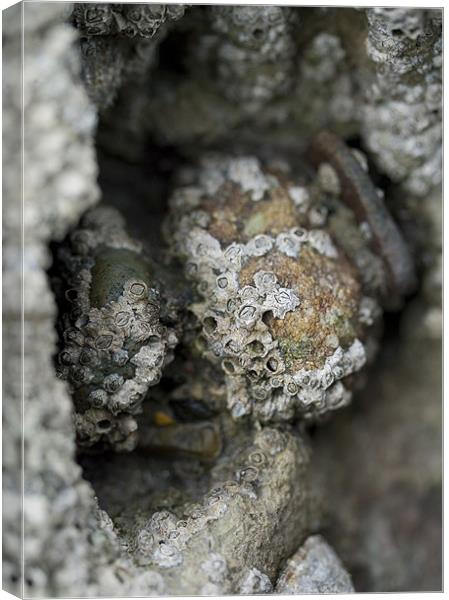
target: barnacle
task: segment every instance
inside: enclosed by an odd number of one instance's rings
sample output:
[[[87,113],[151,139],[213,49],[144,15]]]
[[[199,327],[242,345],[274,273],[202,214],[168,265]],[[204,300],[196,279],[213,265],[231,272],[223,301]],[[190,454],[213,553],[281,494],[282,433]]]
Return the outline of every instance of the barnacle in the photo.
[[[344,253],[325,227],[326,213],[318,208],[329,191],[329,184],[319,179],[309,184],[295,182],[284,172],[262,165],[255,157],[210,156],[205,158],[191,183],[176,190],[171,200],[171,215],[167,228],[172,253],[183,260],[186,274],[196,287],[197,299],[190,308],[199,321],[199,337],[205,341],[202,355],[221,367],[228,407],[235,419],[249,415],[262,422],[290,420],[296,416],[306,419],[314,419],[349,402],[352,377],[367,361],[367,340],[370,336],[370,326],[377,322],[380,312],[376,299],[365,294],[362,279],[353,261]],[[337,184],[334,196],[340,194]]]
[[[103,442],[117,449],[131,450],[137,442],[137,425],[134,417],[140,410],[140,406],[149,387],[159,382],[164,365],[172,359],[171,351],[177,341],[175,333],[160,323],[160,294],[152,273],[152,269],[139,244],[125,232],[123,218],[114,208],[99,207],[86,213],[79,228],[72,232],[66,245],[58,250],[66,307],[61,318],[62,348],[59,354],[59,375],[68,381],[72,389],[76,412],[75,421],[79,444],[84,447]]]

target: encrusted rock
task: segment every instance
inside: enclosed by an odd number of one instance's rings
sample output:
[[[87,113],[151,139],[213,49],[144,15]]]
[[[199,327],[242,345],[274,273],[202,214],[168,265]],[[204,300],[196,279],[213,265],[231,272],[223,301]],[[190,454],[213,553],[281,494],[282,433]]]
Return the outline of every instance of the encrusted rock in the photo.
[[[244,104],[247,111],[252,112],[259,109],[267,102],[288,92],[293,83],[295,45],[292,33],[292,25],[297,15],[291,8],[272,6],[217,6],[209,9],[212,30],[217,35],[215,48],[217,64],[216,76],[218,85],[227,98],[233,102]],[[206,43],[213,44],[209,35]]]
[[[91,98],[100,109],[105,109],[112,104],[123,81],[130,77],[142,77],[153,62],[158,44],[165,35],[164,23],[182,18],[184,11],[184,5],[140,4],[74,3],[73,11],[70,18],[73,24],[81,33],[80,41],[82,54],[83,78]]]
[[[156,510],[151,517],[135,527],[128,544],[137,563],[159,572],[164,576],[167,594],[189,594],[265,593],[271,591],[270,578],[274,578],[282,560],[288,557],[309,533],[311,526],[319,512],[320,503],[309,485],[309,448],[304,438],[288,432],[282,433],[276,429],[265,428],[236,436],[236,444],[229,438],[227,448],[210,473],[210,482],[205,493],[197,501],[181,503],[169,510]]]
[[[132,38],[136,36],[147,38],[153,37],[164,22],[171,19],[179,19],[184,13],[184,5],[146,4],[137,4],[75,3],[71,19],[75,26],[80,30],[83,35],[91,36],[108,35],[112,34]]]
[[[59,249],[59,264],[64,280],[61,291],[68,307],[61,318],[63,344],[58,357],[60,377],[70,382],[76,409],[75,422],[79,444],[87,446],[103,441],[117,449],[132,450],[137,440],[137,425],[133,416],[140,411],[140,406],[149,387],[159,382],[163,366],[172,359],[171,350],[177,342],[176,335],[160,323],[160,293],[154,280],[151,265],[143,254],[141,245],[126,234],[123,218],[114,208],[100,207],[85,214],[80,227],[70,234],[68,244]]]
[[[441,114],[442,106],[441,51],[442,40],[440,10],[420,10],[405,8],[373,8],[366,11],[368,24],[367,53],[375,69],[375,77],[366,90],[366,104],[363,111],[362,125],[366,142],[381,169],[395,181],[402,182],[403,188],[413,195],[423,197],[441,181],[442,149]]]
[[[191,310],[198,318],[203,330],[195,342],[207,359],[221,366],[227,393],[228,408],[236,419],[250,414],[261,422],[289,420],[298,415],[306,419],[315,418],[347,404],[351,396],[350,376],[360,371],[367,359],[366,341],[369,323],[377,321],[379,311],[375,299],[365,296],[359,274],[324,226],[326,214],[321,210],[320,227],[311,226],[310,221],[317,222],[317,208],[325,196],[323,189],[295,182],[283,173],[266,168],[254,157],[233,158],[217,156],[206,158],[191,185],[179,188],[172,197],[168,237],[174,254],[184,260],[186,276],[196,285],[198,301],[191,305]]]
[[[185,13],[182,5],[69,3],[70,26],[54,3],[25,3],[10,9],[4,40],[7,157],[4,260],[5,290],[5,518],[4,570],[7,589],[26,597],[206,595],[241,593],[352,591],[350,580],[332,550],[319,536],[322,503],[314,488],[326,489],[338,523],[325,528],[361,590],[438,589],[440,572],[439,476],[437,371],[439,348],[428,345],[440,332],[440,237],[441,10],[247,7],[192,7],[176,27],[172,23]],[[422,289],[417,312],[410,312],[407,327],[418,334],[401,340],[407,355],[394,350],[373,378],[389,389],[370,386],[371,409],[381,443],[373,444],[369,410],[360,403],[337,441],[330,427],[314,433],[315,453],[322,434],[328,442],[321,463],[311,465],[303,427],[289,421],[317,419],[348,402],[376,348],[381,309],[391,288],[387,270],[401,265],[369,211],[360,215],[348,199],[348,183],[332,156],[324,157],[313,176],[304,150],[317,128],[330,128],[368,153],[353,150],[364,171],[389,178],[386,198],[420,260]],[[235,158],[216,156],[173,194],[168,242],[179,263],[169,262],[158,234],[171,177],[180,162],[192,163],[212,148],[221,148]],[[98,200],[97,166],[103,199],[121,209],[157,264],[157,270],[112,208],[84,213]],[[52,290],[59,304],[60,348],[55,331],[56,307]],[[425,344],[427,360],[416,369],[416,357]],[[427,465],[411,460],[423,445]],[[422,432],[423,408],[427,407],[429,432]],[[78,77],[79,62],[93,108]],[[22,147],[20,133],[23,107],[26,136]],[[391,459],[399,457],[409,472],[404,474]],[[133,450],[139,432],[138,450],[103,454],[101,450]],[[387,430],[397,447],[382,443]],[[187,286],[179,273],[180,262],[189,279]],[[177,336],[176,360],[169,365]],[[366,185],[354,191],[363,199]],[[51,291],[48,275],[57,278]],[[23,280],[24,306],[19,305]]]

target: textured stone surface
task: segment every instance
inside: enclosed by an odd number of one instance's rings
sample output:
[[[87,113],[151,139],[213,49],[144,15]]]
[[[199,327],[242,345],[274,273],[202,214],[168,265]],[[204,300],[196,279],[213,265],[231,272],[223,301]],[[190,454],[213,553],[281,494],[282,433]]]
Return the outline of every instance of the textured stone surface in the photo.
[[[275,592],[281,594],[304,594],[313,593],[317,594],[336,593],[350,593],[354,592],[350,577],[333,550],[321,536],[317,535],[309,537],[300,549],[288,560],[277,581]]]
[[[167,32],[164,22],[179,19],[184,13],[184,5],[142,4],[123,5],[119,4],[75,3],[69,19],[80,32],[80,45],[82,57],[82,76],[89,95],[99,109],[104,109],[112,104],[120,87],[127,78],[141,80],[145,78],[146,72],[154,63],[158,45]]]
[[[3,568],[5,589],[30,596],[147,596],[169,594],[269,593],[273,591],[351,591],[351,577],[357,591],[437,590],[441,585],[440,345],[441,321],[441,10],[248,7],[192,7],[172,6],[26,3],[24,7],[25,44],[24,269],[22,280],[20,187],[21,115],[21,6],[4,15],[4,132],[8,152],[4,153],[4,387]],[[385,279],[384,265],[371,249],[369,228],[339,202],[340,183],[333,169],[323,163],[314,176],[301,153],[318,127],[329,127],[363,150],[357,157],[370,172],[418,258],[421,290],[405,312],[399,332],[390,316],[386,321],[387,340],[364,393],[331,424],[307,432],[295,424],[237,422],[228,415],[220,365],[191,351],[199,326],[187,309],[196,299],[179,263],[169,261],[161,232],[170,193],[172,215],[194,214],[195,192],[189,190],[199,157],[218,148],[234,159],[218,158],[196,185],[212,199],[227,181],[254,207],[262,206],[270,194],[283,190],[259,167],[268,161],[276,172],[293,173],[289,196],[306,221],[306,231],[328,233],[308,240],[311,285],[322,291],[323,281],[316,278],[316,258],[333,265],[332,247],[348,255],[359,275],[346,274],[377,301]],[[103,202],[120,210],[130,228],[100,233],[110,207],[87,227],[96,239],[85,256],[94,256],[118,236],[118,247],[151,256],[165,296],[160,303],[163,325],[176,330],[175,358],[154,376],[162,382],[149,388],[140,414],[134,415],[139,432],[123,455],[93,448],[81,455],[76,441],[74,411],[84,412],[55,370],[61,345],[55,326],[59,315],[49,277],[62,276],[61,267],[51,263],[65,246],[73,266],[86,249],[76,241],[80,220],[99,200],[98,171]],[[243,221],[247,239],[233,232],[229,241],[244,245],[265,234],[290,253],[283,231],[259,231],[260,215]],[[20,584],[22,390],[24,394],[25,557],[24,590]],[[359,311],[349,312],[369,328],[378,318],[378,308],[355,292]],[[24,365],[21,361],[20,282],[24,281]],[[308,204],[305,182],[312,181],[323,202]],[[377,333],[362,340],[367,357],[375,356]],[[322,530],[350,573],[346,571],[318,532]],[[109,388],[108,360],[97,370]],[[194,226],[204,233],[210,227],[198,213]],[[220,221],[222,225],[236,223],[232,211]],[[196,247],[188,244],[182,251],[195,255]],[[323,531],[322,508],[326,505],[327,521]],[[175,219],[178,232],[187,224]],[[294,292],[301,302],[301,286]]]
[[[375,68],[375,77],[368,88],[367,100],[362,119],[366,142],[382,171],[389,175],[393,181],[402,181],[403,189],[422,198],[441,180],[441,117],[442,103],[441,64],[441,14],[438,10],[420,11],[401,8],[377,8],[367,10],[368,32],[366,51]]]
[[[4,586],[20,592],[21,571],[20,556],[13,549],[22,528],[13,516],[21,507],[19,492],[12,479],[22,466],[21,441],[24,431],[24,523],[25,595],[69,593],[75,583],[81,588],[87,587],[89,566],[87,532],[84,527],[93,506],[93,494],[81,477],[81,470],[74,460],[75,448],[71,415],[71,400],[65,387],[56,377],[52,360],[56,347],[55,317],[56,307],[45,271],[52,264],[48,244],[51,239],[60,240],[70,226],[74,225],[83,211],[96,202],[99,193],[95,182],[97,170],[93,148],[93,134],[97,116],[87,99],[79,78],[77,58],[72,48],[76,36],[69,26],[64,25],[59,6],[27,4],[7,12],[5,20],[12,19],[11,26],[4,29],[5,87],[4,110],[8,148],[4,189],[4,240],[3,269],[7,288],[4,307],[4,333],[8,351],[5,356],[6,393],[4,399],[5,447],[12,449],[6,453],[4,487],[5,509]],[[25,37],[23,105],[25,134],[23,190],[20,184],[20,143],[15,134],[21,130],[20,57],[20,10],[24,10]],[[23,364],[21,356],[20,290],[23,280],[24,348]],[[23,216],[24,240],[23,258],[19,249]],[[23,213],[19,210],[23,191]],[[24,372],[23,388],[20,374],[23,366]]]
[[[218,364],[224,373],[228,409],[236,420],[249,415],[261,423],[291,420],[298,416],[309,421],[349,404],[351,394],[345,383],[364,366],[367,360],[367,351],[363,339],[369,344],[370,326],[377,322],[381,310],[375,298],[365,295],[357,270],[334,242],[326,228],[327,210],[324,202],[325,194],[331,195],[322,180],[322,170],[317,177],[318,183],[307,185],[296,182],[290,174],[265,167],[254,157],[229,158],[221,155],[204,159],[194,180],[175,191],[172,197],[167,237],[173,253],[184,261],[186,275],[198,292],[190,308],[202,326],[194,341],[195,346],[206,359]]]
[[[440,341],[424,336],[416,337],[416,314],[422,314],[414,308],[412,326],[407,328],[410,334],[385,344],[378,363],[371,373],[370,384],[359,396],[351,412],[336,419],[318,432],[314,440],[315,474],[325,480],[329,499],[326,538],[331,542],[351,574],[357,591],[400,591],[404,590],[441,591],[442,529],[441,481],[442,476],[441,453],[442,442],[441,353]],[[330,467],[336,463],[345,465],[344,470]]]
[[[75,419],[78,442],[81,446],[90,446],[104,442],[118,449],[131,451],[135,447],[137,439],[137,424],[133,416],[138,412],[149,387],[159,383],[164,366],[173,359],[172,350],[177,341],[176,333],[160,323],[161,297],[151,264],[142,251],[142,246],[127,233],[123,217],[114,209],[103,206],[86,213],[79,228],[70,233],[70,242],[58,250],[59,261],[54,268],[63,279],[56,278],[54,285],[61,303],[60,335],[63,341],[59,357],[58,376],[69,381],[77,413]]]

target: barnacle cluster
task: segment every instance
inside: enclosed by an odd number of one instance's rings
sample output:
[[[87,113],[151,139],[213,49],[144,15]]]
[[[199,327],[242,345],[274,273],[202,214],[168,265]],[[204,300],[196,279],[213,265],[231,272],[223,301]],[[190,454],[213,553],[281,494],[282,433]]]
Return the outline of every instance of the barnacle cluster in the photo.
[[[143,77],[154,61],[158,43],[165,33],[163,26],[167,22],[179,19],[184,13],[184,5],[140,4],[117,4],[75,3],[71,17],[72,23],[80,32],[83,77],[90,97],[101,110],[111,105],[122,82],[129,77]]]
[[[72,16],[72,20],[75,26],[80,29],[83,34],[91,36],[102,35],[120,35],[132,38],[138,36],[149,38],[153,37],[163,23],[167,20],[181,18],[184,12],[184,6],[171,4],[167,5],[161,4],[109,4],[87,3],[75,3]]]
[[[324,417],[349,401],[375,351],[382,309],[396,309],[413,290],[412,261],[367,170],[389,178],[387,199],[424,266],[437,237],[423,229],[423,218],[439,224],[429,207],[438,204],[440,163],[441,21],[440,11],[327,9],[262,6],[189,6],[176,5],[68,3],[72,28],[62,23],[54,3],[26,3],[8,19],[4,50],[9,60],[8,137],[14,151],[21,118],[20,93],[12,93],[20,66],[20,24],[24,21],[27,31],[25,89],[27,134],[26,217],[27,230],[25,315],[28,338],[22,353],[17,294],[9,294],[7,360],[14,400],[5,407],[9,439],[6,475],[10,522],[7,538],[6,580],[19,582],[24,570],[25,596],[124,596],[351,591],[352,585],[327,543],[313,535],[322,528],[320,489],[332,500],[333,520],[354,482],[335,482],[331,491],[321,481],[339,478],[352,465],[329,429],[315,435],[313,463],[304,425]],[[370,534],[380,527],[361,527],[355,510],[347,510],[349,529],[332,533],[350,548],[348,563],[374,587],[392,589],[372,548],[385,547],[385,540]],[[404,431],[403,439],[413,439],[421,414],[371,414],[361,406],[357,437],[374,422]],[[418,512],[434,504],[437,476],[415,482],[421,463],[410,460],[408,446],[404,453],[413,484],[404,491]],[[16,202],[6,212],[9,233],[6,248],[8,283],[20,288],[14,244],[19,238]],[[21,440],[20,397],[25,390],[27,485],[22,503],[19,458],[12,457]],[[409,399],[413,351],[402,376],[396,365],[391,393]],[[421,562],[396,553],[384,552],[396,572],[424,573]],[[369,160],[327,134],[317,139],[320,128],[333,131],[369,153]],[[11,198],[17,198],[16,151],[6,177]],[[392,464],[362,456],[349,471],[374,463],[376,476]],[[51,275],[58,304],[59,348],[54,333],[55,309],[46,274]],[[406,210],[416,203],[416,233],[408,231]],[[22,562],[15,555],[24,527],[27,535]],[[327,458],[320,460],[319,436],[329,439]],[[108,205],[119,207],[140,243],[125,231],[124,219]],[[437,279],[423,284],[438,304]],[[380,478],[371,496],[393,489]],[[418,406],[431,388],[427,384],[414,395]],[[409,477],[394,465],[392,483]],[[100,186],[105,206],[86,212],[97,200]],[[24,364],[27,383],[23,391],[17,365]],[[362,532],[355,542],[345,538],[355,526]],[[199,157],[216,148],[228,156]],[[166,245],[159,235],[166,218]],[[364,492],[353,488],[356,506]],[[423,440],[435,436],[433,423]],[[75,76],[79,66],[85,86]],[[16,518],[22,505],[25,521]]]
[[[198,296],[189,308],[199,321],[199,330],[192,349],[221,367],[229,410],[235,419],[250,415],[259,422],[283,421],[295,418],[313,419],[347,404],[351,396],[352,377],[367,361],[366,341],[370,336],[370,326],[376,322],[380,313],[375,297],[365,295],[361,278],[354,264],[341,249],[326,229],[327,216],[322,201],[334,184],[338,196],[338,177],[329,165],[325,165],[315,183],[310,185],[293,180],[284,167],[263,165],[254,157],[207,156],[187,184],[175,191],[171,199],[171,216],[168,223],[167,234],[172,253],[183,261],[186,275],[194,284]]]
[[[292,25],[297,20],[295,11],[286,7],[268,6],[259,7],[256,12],[252,6],[220,6],[209,10],[211,22],[211,32],[207,37],[207,45],[215,50],[217,65],[217,84],[224,95],[232,102],[242,103],[249,112],[256,110],[275,97],[281,96],[287,92],[293,83],[295,45],[292,33]]]
[[[257,523],[268,507],[282,514],[287,505],[297,508],[293,518],[298,532],[304,529],[308,512],[313,510],[311,497],[303,493],[310,483],[305,477],[309,468],[309,449],[298,436],[269,427],[247,433],[244,444],[237,435],[237,443],[230,442],[227,452],[218,459],[211,471],[211,481],[205,493],[197,500],[158,510],[129,532],[127,543],[139,566],[162,569],[167,581],[177,578],[176,567],[181,567],[186,574],[181,589],[198,589],[199,595],[216,594],[220,592],[231,593],[235,586],[254,592],[270,583],[267,575],[253,568],[253,562],[245,560],[252,542],[252,534]],[[290,545],[284,529],[292,521],[286,513],[277,523],[275,519],[268,520],[267,527],[275,544]],[[266,563],[267,572],[272,578],[275,568],[271,552]],[[240,525],[232,536],[228,534],[237,514],[241,514]],[[198,571],[202,574],[199,581],[189,581]],[[304,482],[303,486],[295,485],[299,478]],[[214,543],[213,539],[220,539],[220,543]]]
[[[366,105],[363,112],[363,125],[368,146],[383,171],[395,181],[401,181],[405,190],[412,195],[426,197],[430,189],[441,180],[441,132],[442,90],[441,67],[441,13],[431,10],[413,11],[398,7],[377,7],[365,11],[369,27],[366,48],[368,56],[371,61],[376,75],[375,80],[369,89]]]
[[[357,374],[373,354],[381,310],[378,301],[384,288],[385,271],[379,258],[368,248],[366,225],[348,221],[340,202],[340,179],[330,164],[322,163],[315,178],[294,179],[287,163],[262,162],[251,156],[205,155],[199,167],[178,175],[185,183],[173,191],[165,224],[168,261],[181,262],[190,289],[181,308],[171,316],[177,332],[161,324],[161,294],[153,268],[140,243],[126,233],[122,216],[113,208],[101,207],[86,214],[80,227],[71,234],[68,244],[59,249],[65,288],[65,300],[71,307],[63,313],[62,324],[64,345],[59,357],[61,376],[69,381],[74,395],[79,443],[87,447],[102,441],[118,450],[132,449],[137,442],[136,419],[149,388],[159,383],[164,367],[172,360],[174,345],[181,343],[173,373],[163,373],[174,382],[168,392],[156,387],[148,396],[141,427],[141,447],[170,450],[209,459],[220,454],[222,443],[220,414],[229,413],[235,421],[248,416],[261,423],[316,419],[349,403]],[[163,305],[169,305],[173,290],[167,288]]]
[[[70,234],[68,243],[59,249],[59,258],[64,285],[64,296],[69,308],[63,313],[61,322],[63,347],[59,355],[59,375],[68,381],[72,389],[76,412],[75,419],[78,442],[82,446],[89,446],[101,442],[119,449],[131,450],[135,446],[137,425],[134,416],[140,410],[140,406],[149,387],[159,382],[164,364],[171,360],[171,350],[176,343],[176,335],[160,322],[160,293],[154,279],[151,266],[142,252],[141,245],[130,237],[125,230],[123,218],[116,210],[108,207],[99,207],[86,213],[79,228]]]

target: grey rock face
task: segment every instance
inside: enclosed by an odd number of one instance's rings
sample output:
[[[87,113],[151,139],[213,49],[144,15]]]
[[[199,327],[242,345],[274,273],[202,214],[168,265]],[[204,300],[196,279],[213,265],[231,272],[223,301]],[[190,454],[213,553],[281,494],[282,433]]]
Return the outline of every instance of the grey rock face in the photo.
[[[300,549],[289,559],[276,584],[275,592],[280,594],[335,593],[350,593],[354,592],[350,577],[332,548],[326,542],[320,535],[309,537]]]
[[[46,275],[51,259],[48,244],[51,239],[60,240],[82,213],[98,200],[97,169],[93,147],[93,135],[97,116],[88,101],[79,77],[77,58],[72,46],[77,36],[63,21],[60,7],[34,4],[14,8],[6,15],[4,48],[7,59],[5,72],[7,93],[4,106],[8,147],[4,193],[5,205],[3,267],[7,283],[4,330],[9,351],[5,356],[6,392],[4,399],[5,447],[12,450],[6,454],[5,503],[6,544],[4,548],[5,588],[28,596],[67,593],[76,585],[83,589],[87,588],[89,566],[87,532],[84,527],[94,505],[92,491],[82,479],[80,468],[74,461],[75,448],[71,415],[71,400],[65,386],[56,378],[52,358],[56,348],[56,307]],[[25,24],[24,107],[21,106],[20,81],[20,17],[23,9]],[[23,190],[20,185],[20,130],[22,108],[25,120],[24,175]],[[25,589],[20,588],[22,574],[18,539],[24,533]],[[19,520],[20,496],[23,490],[24,531]],[[21,326],[20,293],[22,280],[24,321]],[[24,490],[19,486],[22,461],[24,466]],[[24,229],[23,257],[20,248],[22,218]],[[23,364],[21,357],[21,333],[25,336]],[[22,433],[24,437],[23,456],[21,452]],[[23,192],[23,214],[20,209]],[[21,374],[22,367],[24,374],[23,389]]]
[[[391,591],[410,589],[425,591],[441,589],[442,508],[441,501],[441,366],[440,341],[427,337],[415,337],[418,333],[422,335],[426,329],[416,330],[417,317],[425,314],[425,309],[409,306],[410,318],[400,338],[385,344],[378,363],[372,373],[371,384],[358,395],[358,411],[338,417],[318,434],[314,446],[315,467],[312,472],[321,480],[327,482],[329,501],[326,510],[326,538],[336,550],[351,574],[356,590]],[[347,466],[341,471],[327,467],[329,455]],[[422,357],[417,368],[418,355]]]

